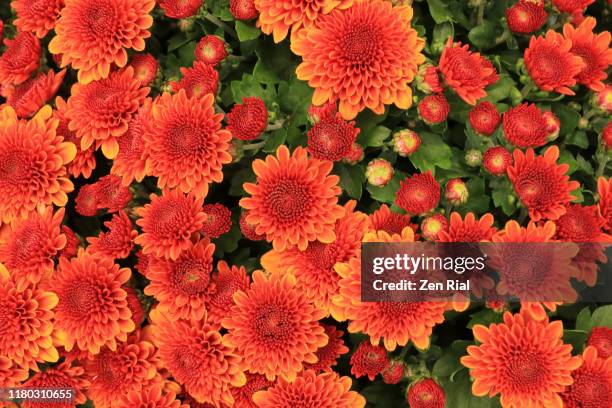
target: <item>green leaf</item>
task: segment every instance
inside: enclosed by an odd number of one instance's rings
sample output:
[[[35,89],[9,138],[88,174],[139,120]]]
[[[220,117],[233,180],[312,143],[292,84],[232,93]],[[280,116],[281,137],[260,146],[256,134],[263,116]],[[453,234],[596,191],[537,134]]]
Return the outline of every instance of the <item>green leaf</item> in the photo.
[[[473,177],[466,183],[468,188],[469,196],[468,200],[463,207],[464,212],[473,212],[477,214],[481,214],[486,212],[489,208],[489,204],[490,200],[489,196],[485,192],[485,185],[484,178],[480,177]]]
[[[224,254],[233,252],[237,249],[238,245],[238,241],[241,239],[242,235],[238,222],[234,222],[230,231],[222,235],[218,238],[213,241],[216,246],[216,250],[223,251]]]
[[[454,22],[453,17],[445,1],[441,0],[427,0],[428,5],[429,7],[430,13],[435,22],[439,24],[445,22]]]
[[[181,47],[185,44],[192,40],[190,39],[192,38],[187,38],[186,34],[182,32],[179,32],[170,38],[167,43],[168,51],[169,52],[173,51]]]
[[[492,22],[488,20],[484,20],[482,24],[475,27],[470,30],[468,34],[468,37],[471,43],[478,48],[483,49],[487,49],[495,46],[495,39],[496,35],[495,31],[496,25]]]
[[[287,128],[283,128],[273,132],[267,139],[265,144],[262,150],[267,153],[271,153],[275,152],[278,147],[286,141],[287,135]]]
[[[436,361],[433,367],[433,374],[438,377],[448,377],[462,367],[459,360],[460,356],[456,353],[447,351],[443,354],[441,358]]]
[[[254,68],[253,75],[257,80],[263,83],[278,83],[283,80],[289,80],[291,75],[295,70],[295,62],[289,57],[291,53],[287,42],[276,44],[271,43],[271,40],[267,39],[259,41],[255,52],[258,58]]]
[[[602,306],[598,308],[593,312],[591,320],[591,328],[599,326],[608,327],[612,327],[612,305],[605,305],[607,306]]]
[[[512,186],[506,178],[493,180],[490,184],[492,190],[492,194],[493,202],[496,208],[501,208],[504,213],[509,216],[515,212],[516,208],[515,202],[512,202],[509,198],[514,196],[514,191]]]
[[[364,396],[368,402],[368,406],[384,408],[406,406],[405,400],[400,387],[396,385],[391,385],[381,382],[377,382],[369,385],[360,390],[360,394]]]
[[[309,87],[307,83],[298,79],[293,73],[290,82],[281,82],[279,86],[279,104],[282,110],[292,115],[291,121],[297,126],[305,125],[308,121],[307,114],[307,110],[310,105],[312,97],[313,89]]]
[[[580,114],[575,110],[564,104],[560,103],[556,103],[552,105],[552,110],[555,115],[559,118],[561,126],[560,127],[560,135],[568,134],[574,131],[577,127],[580,118]]]
[[[578,314],[576,318],[576,324],[575,326],[576,330],[590,331],[591,327],[591,312],[589,307],[584,307]]]
[[[399,189],[400,183],[405,177],[405,173],[396,170],[392,179],[388,184],[382,187],[374,186],[368,183],[366,187],[372,198],[378,201],[383,202],[389,204],[393,204],[395,200],[395,196],[398,189]]]
[[[246,182],[255,182],[256,178],[255,174],[252,171],[250,165],[249,167],[243,168],[234,174],[232,178],[228,194],[232,196],[241,196],[246,195],[242,185]]]
[[[572,154],[572,153],[567,150],[560,151],[559,162],[560,163],[568,164],[569,168],[567,174],[571,174],[577,170],[578,169],[578,165],[577,161]]]
[[[253,96],[262,98],[266,106],[269,110],[276,100],[276,92],[273,86],[262,86],[251,74],[243,74],[241,81],[231,81],[231,90],[233,99],[235,103],[242,103],[243,98]]]
[[[487,326],[494,323],[499,323],[503,321],[503,315],[492,310],[488,309],[484,309],[477,312],[471,316],[471,318],[467,324],[467,328],[471,329],[474,325],[479,324]]]
[[[182,66],[187,67],[191,67],[195,59],[195,54],[196,42],[192,41],[180,47],[178,52],[180,61]]]
[[[366,179],[365,176],[365,172],[362,166],[356,165],[352,166],[341,163],[337,163],[334,168],[334,173],[338,174],[340,178],[340,185],[345,192],[351,197],[360,200],[362,193],[363,185]]]
[[[180,68],[181,64],[179,60],[174,53],[170,53],[166,56],[164,64],[166,68],[165,73],[166,77],[176,77],[180,76]]]
[[[435,166],[445,169],[450,169],[452,166],[452,152],[450,147],[442,139],[439,135],[427,132],[420,132],[422,143],[418,150],[411,155],[410,159],[414,166],[422,172],[430,170],[435,174]]]
[[[564,330],[563,339],[564,343],[572,344],[574,351],[582,350],[589,334],[583,330]]]
[[[382,146],[391,133],[391,131],[389,128],[382,126],[377,126],[366,132],[361,132],[358,137],[357,142],[363,146],[364,148],[369,146],[373,147],[377,147]]]
[[[512,88],[516,85],[514,81],[510,76],[506,75],[501,75],[497,82],[493,84],[486,89],[487,93],[487,97],[485,99],[493,103],[500,101],[508,97]]]
[[[262,31],[258,28],[247,24],[242,21],[238,20],[235,25],[236,32],[238,37],[241,42],[253,40],[259,37]]]
[[[589,148],[589,143],[587,135],[585,131],[574,131],[568,134],[567,135],[565,140],[568,145],[572,145],[577,146],[583,149]]]

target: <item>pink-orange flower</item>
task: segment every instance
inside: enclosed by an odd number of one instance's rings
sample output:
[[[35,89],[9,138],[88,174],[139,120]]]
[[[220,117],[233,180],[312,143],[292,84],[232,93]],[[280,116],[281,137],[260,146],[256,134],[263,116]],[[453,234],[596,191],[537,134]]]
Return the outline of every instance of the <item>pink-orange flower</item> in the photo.
[[[0,356],[0,386],[5,387],[16,387],[23,381],[27,380],[29,374],[28,369],[25,369],[18,366],[10,359],[4,356]]]
[[[265,376],[257,374],[246,373],[247,381],[245,385],[238,387],[232,387],[231,391],[234,398],[234,408],[257,408],[257,405],[254,403],[252,398],[254,393],[258,391],[267,389],[274,384],[274,382],[267,380]],[[192,408],[194,408],[192,404]]]
[[[597,181],[598,194],[599,194],[598,208],[600,217],[603,219],[603,229],[608,233],[612,232],[612,181],[603,177],[599,177]]]
[[[33,32],[39,38],[43,38],[48,32],[54,28],[57,18],[59,17],[60,11],[64,6],[64,0],[11,0],[11,7],[15,10],[16,18],[12,23],[21,31],[26,31]]]
[[[106,232],[102,232],[96,237],[87,237],[88,244],[87,251],[95,257],[107,257],[111,259],[122,259],[128,257],[134,245],[133,241],[139,232],[133,229],[131,221],[123,210],[113,215],[111,221],[106,221],[103,225],[109,230]]]
[[[0,57],[0,82],[4,85],[17,85],[27,80],[30,76],[32,72],[38,68],[41,55],[41,47],[40,42],[32,33],[26,32],[20,32],[11,40],[6,38],[4,41],[6,48],[4,52]]]
[[[148,387],[135,390],[131,390],[116,403],[115,408],[153,407],[158,408],[193,408],[194,405],[182,404],[174,392],[164,389],[163,384],[156,383]]]

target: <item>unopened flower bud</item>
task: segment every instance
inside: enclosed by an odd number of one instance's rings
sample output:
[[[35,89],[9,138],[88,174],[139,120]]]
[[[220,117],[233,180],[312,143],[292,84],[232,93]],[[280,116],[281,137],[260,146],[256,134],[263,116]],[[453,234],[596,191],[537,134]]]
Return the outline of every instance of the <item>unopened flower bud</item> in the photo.
[[[438,239],[438,235],[440,231],[445,231],[448,227],[448,220],[441,214],[437,213],[423,219],[421,226],[421,234],[426,240],[431,241],[435,241]]]
[[[448,181],[445,187],[445,197],[447,201],[451,204],[456,206],[461,205],[467,202],[469,196],[469,192],[466,184],[460,178],[456,178]]]
[[[391,180],[393,176],[394,170],[390,162],[382,158],[378,158],[371,161],[367,166],[365,174],[368,181],[372,185],[380,187],[384,186]]]
[[[473,167],[479,167],[482,162],[482,154],[479,150],[475,149],[469,149],[465,154],[465,161],[468,166]]]
[[[418,148],[421,144],[421,139],[418,134],[414,131],[407,129],[403,129],[393,134],[393,150],[400,156],[405,157],[409,156],[419,149]]]
[[[542,116],[543,116],[546,122],[546,128],[548,136],[548,140],[551,141],[555,140],[558,137],[560,128],[560,121],[558,117],[554,113],[550,111],[545,111]]]

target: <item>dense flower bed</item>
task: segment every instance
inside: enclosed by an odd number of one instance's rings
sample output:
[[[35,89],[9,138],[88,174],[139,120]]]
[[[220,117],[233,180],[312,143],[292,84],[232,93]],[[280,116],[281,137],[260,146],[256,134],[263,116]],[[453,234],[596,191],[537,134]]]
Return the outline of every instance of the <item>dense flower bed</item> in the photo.
[[[606,262],[605,247],[612,239],[612,187],[609,162],[612,149],[612,87],[607,81],[612,58],[609,1],[581,0],[307,0],[5,0],[0,6],[0,225],[0,387],[73,389],[75,400],[58,405],[25,400],[23,407],[263,407],[267,408],[456,407],[555,407],[608,408],[612,406],[612,305],[547,302],[360,302],[361,242],[589,242],[559,257],[586,288],[599,284],[598,265]]]

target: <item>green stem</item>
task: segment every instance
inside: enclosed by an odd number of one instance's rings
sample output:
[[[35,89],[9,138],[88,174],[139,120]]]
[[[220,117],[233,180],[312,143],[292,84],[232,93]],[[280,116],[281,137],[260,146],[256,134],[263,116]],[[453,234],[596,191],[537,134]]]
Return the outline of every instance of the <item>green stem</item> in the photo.
[[[286,119],[280,119],[267,126],[265,131],[272,131],[280,129],[283,127],[285,120]]]
[[[609,155],[605,154],[603,158],[599,160],[599,164],[597,169],[596,171],[595,178],[597,179],[602,176],[607,166],[609,159]]]
[[[265,145],[266,141],[262,141],[260,142],[249,144],[243,145],[242,148],[244,150],[256,150]]]
[[[511,34],[509,30],[507,28],[500,36],[495,39],[495,44],[498,45],[502,44],[502,43],[506,42],[507,39],[510,38]]]
[[[535,87],[535,86],[532,82],[528,82],[530,83],[525,84],[522,90],[521,91],[521,98],[524,99],[528,96],[528,95]]]
[[[230,26],[215,16],[207,12],[203,13],[203,18],[207,20],[217,26],[221,28],[229,35],[236,40],[239,40],[238,36],[235,30]]]
[[[477,25],[479,26],[483,24],[484,20],[485,2],[484,2],[478,6],[477,15]]]

